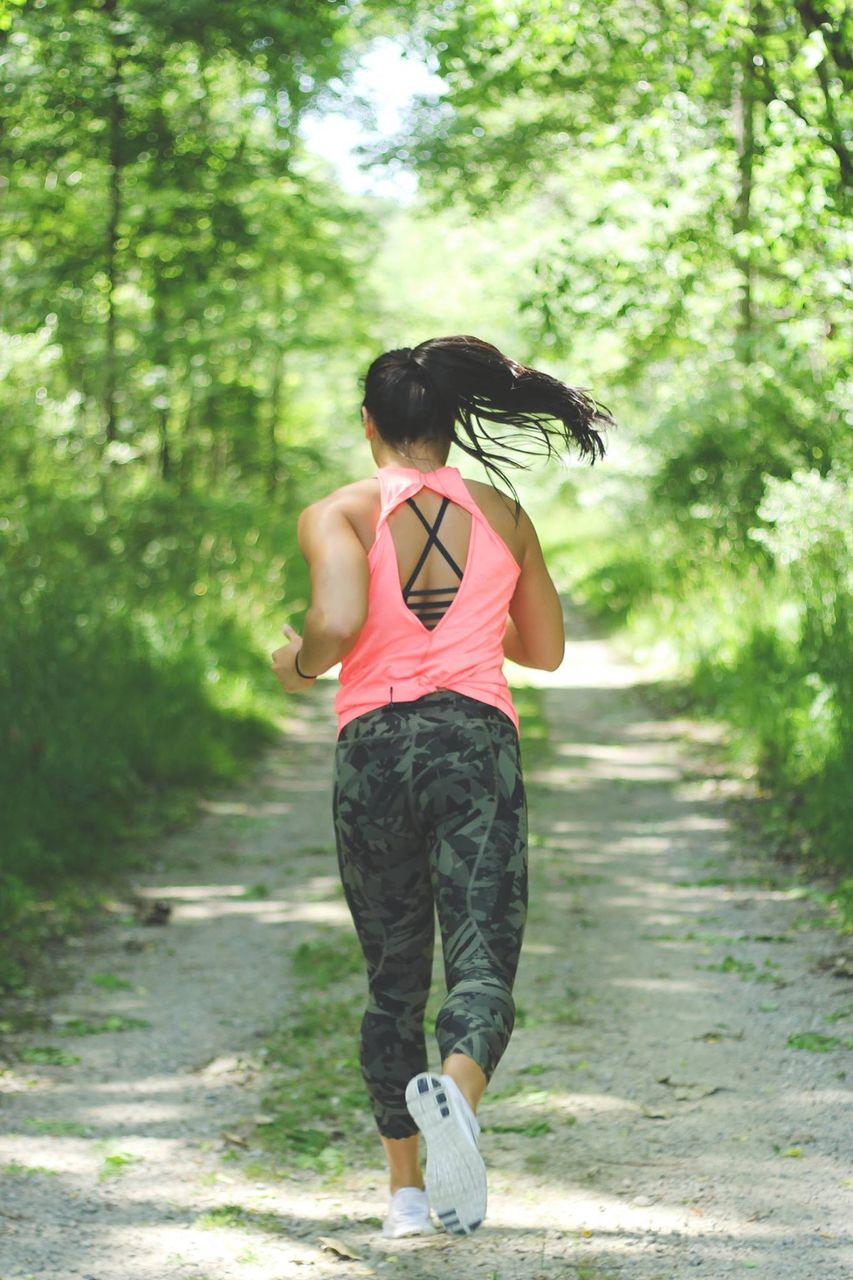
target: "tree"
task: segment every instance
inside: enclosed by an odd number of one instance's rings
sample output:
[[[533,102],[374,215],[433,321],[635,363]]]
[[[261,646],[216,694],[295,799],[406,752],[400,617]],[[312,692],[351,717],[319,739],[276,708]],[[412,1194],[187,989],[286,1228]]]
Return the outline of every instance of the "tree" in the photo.
[[[177,6],[158,0],[104,0],[98,8],[64,0],[54,6],[3,11],[4,155],[9,180],[2,213],[4,290],[0,323],[12,332],[29,332],[53,316],[67,384],[80,390],[74,451],[94,462],[128,457],[128,449],[149,453],[152,424],[160,473],[168,480],[179,470],[185,482],[200,441],[199,415],[211,411],[208,433],[219,427],[243,438],[260,432],[267,371],[255,369],[251,388],[245,381],[245,351],[271,346],[260,330],[270,322],[269,306],[252,309],[279,273],[308,303],[353,286],[348,237],[369,241],[368,227],[300,165],[299,122],[308,105],[321,98],[344,67],[359,32],[345,5],[294,0],[270,8],[199,0]]]

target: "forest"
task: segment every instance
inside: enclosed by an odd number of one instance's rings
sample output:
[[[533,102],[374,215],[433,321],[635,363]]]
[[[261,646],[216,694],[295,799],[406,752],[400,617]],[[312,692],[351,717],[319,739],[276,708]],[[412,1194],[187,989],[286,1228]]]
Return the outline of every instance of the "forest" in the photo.
[[[139,835],[183,820],[201,787],[238,778],[259,749],[287,732],[291,708],[270,674],[269,652],[309,602],[295,519],[305,504],[370,470],[360,417],[361,376],[378,353],[444,334],[471,333],[599,398],[615,417],[607,458],[588,468],[571,460],[520,474],[519,495],[536,520],[556,582],[576,604],[669,674],[660,691],[674,707],[724,722],[733,766],[753,771],[765,796],[768,847],[791,851],[832,880],[840,907],[853,915],[852,435],[853,14],[844,0],[586,0],[281,0],[276,6],[203,0],[1,0],[0,293],[0,732],[0,926],[6,938],[0,980],[21,983],[17,944],[96,898]],[[309,124],[327,117],[357,124],[359,170],[375,183],[356,188],[311,144]],[[419,86],[392,130],[377,127],[384,73],[358,74],[375,50],[390,50]]]

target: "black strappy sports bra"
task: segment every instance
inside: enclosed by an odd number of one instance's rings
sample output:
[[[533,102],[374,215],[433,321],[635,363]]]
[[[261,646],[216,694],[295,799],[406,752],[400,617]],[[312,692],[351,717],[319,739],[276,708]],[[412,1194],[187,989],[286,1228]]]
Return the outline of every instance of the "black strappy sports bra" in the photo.
[[[427,531],[428,537],[418,561],[402,590],[403,601],[420,620],[428,630],[434,629],[452,603],[454,595],[459,590],[458,586],[413,589],[413,584],[416,580],[433,545],[439,550],[461,580],[463,576],[463,571],[437,536],[438,529],[450,500],[444,495],[440,508],[431,526],[411,496],[406,500],[415,512]],[[447,597],[446,599],[428,600],[409,602],[412,596],[422,596]]]

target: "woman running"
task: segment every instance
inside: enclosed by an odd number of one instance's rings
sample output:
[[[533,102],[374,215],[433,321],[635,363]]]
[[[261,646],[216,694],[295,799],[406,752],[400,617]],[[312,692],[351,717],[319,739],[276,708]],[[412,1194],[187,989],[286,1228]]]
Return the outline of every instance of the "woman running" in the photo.
[[[519,748],[518,718],[502,668],[504,660],[553,671],[564,657],[563,613],[534,528],[499,466],[575,444],[592,463],[606,451],[596,426],[614,425],[609,412],[585,392],[510,360],[489,342],[457,335],[387,352],[373,361],[364,380],[362,419],[377,469],[370,478],[346,485],[301,512],[296,533],[312,579],[303,637],[285,624],[288,643],[273,654],[273,668],[286,693],[299,692],[340,661],[332,811],[340,874],[367,968],[369,997],[361,1028],[361,1065],[390,1172],[390,1203],[382,1232],[391,1237],[431,1233],[430,1207],[446,1231],[462,1236],[476,1230],[486,1214],[487,1176],[478,1145],[477,1106],[511,1036],[515,1009],[512,993],[527,914],[527,807]],[[435,1022],[442,1072],[429,1072],[423,1022],[431,982],[435,911],[440,926],[447,992]],[[493,485],[463,478],[446,460],[453,443],[511,489],[513,500]],[[482,421],[512,429],[515,439],[490,434]],[[419,1135],[427,1142],[425,1180],[419,1158]]]

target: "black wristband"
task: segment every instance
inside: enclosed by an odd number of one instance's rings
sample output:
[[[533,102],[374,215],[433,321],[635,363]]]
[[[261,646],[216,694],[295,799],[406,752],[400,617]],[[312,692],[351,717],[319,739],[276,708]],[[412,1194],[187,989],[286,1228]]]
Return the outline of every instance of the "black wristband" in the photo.
[[[311,675],[307,675],[300,669],[299,662],[299,652],[297,651],[295,655],[294,663],[297,674],[302,678],[308,680],[314,680],[318,677]]]

